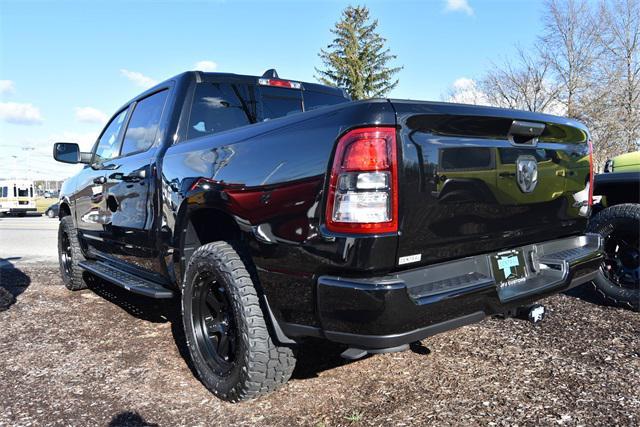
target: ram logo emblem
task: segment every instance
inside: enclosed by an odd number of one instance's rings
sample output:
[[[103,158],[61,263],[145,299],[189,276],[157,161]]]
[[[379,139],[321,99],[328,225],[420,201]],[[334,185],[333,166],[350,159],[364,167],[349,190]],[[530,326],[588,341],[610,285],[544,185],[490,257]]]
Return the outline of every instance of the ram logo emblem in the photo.
[[[516,161],[516,179],[519,187],[523,193],[530,193],[534,191],[538,181],[538,168],[536,158],[530,155],[524,155],[518,157]]]

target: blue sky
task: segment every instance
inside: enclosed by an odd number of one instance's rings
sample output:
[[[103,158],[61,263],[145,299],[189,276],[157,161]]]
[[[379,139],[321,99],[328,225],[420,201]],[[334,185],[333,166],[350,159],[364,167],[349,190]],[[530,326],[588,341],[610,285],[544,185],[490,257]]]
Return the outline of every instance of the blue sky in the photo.
[[[353,2],[335,1],[167,1],[107,2],[0,0],[0,147],[5,159],[0,165],[0,178],[17,174],[32,177],[64,178],[75,172],[74,166],[57,164],[50,158],[51,144],[57,140],[78,142],[88,149],[107,119],[115,110],[150,84],[189,69],[204,68],[247,74],[260,74],[268,68],[276,68],[281,77],[314,82],[314,66],[321,65],[317,53],[332,40],[329,30],[338,19],[343,8]],[[516,44],[529,47],[541,30],[542,1],[437,0],[423,1],[382,0],[364,2],[379,21],[379,30],[404,69],[399,74],[400,83],[390,97],[439,101],[456,79],[477,77],[493,62],[499,62],[514,54]]]

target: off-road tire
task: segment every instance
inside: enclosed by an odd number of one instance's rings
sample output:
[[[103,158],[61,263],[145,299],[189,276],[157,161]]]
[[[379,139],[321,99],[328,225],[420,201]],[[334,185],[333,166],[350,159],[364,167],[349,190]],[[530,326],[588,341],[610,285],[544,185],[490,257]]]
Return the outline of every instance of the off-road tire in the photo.
[[[612,305],[630,308],[636,311],[640,311],[640,284],[637,284],[636,288],[628,288],[622,287],[609,280],[605,275],[601,268],[593,282],[586,285],[586,289],[598,298],[607,303]],[[640,204],[620,204],[605,209],[599,212],[590,219],[589,225],[587,231],[600,234],[605,239],[617,227],[624,222],[640,224]]]
[[[194,252],[188,263],[182,289],[181,304],[186,343],[194,366],[202,383],[214,394],[221,399],[232,402],[246,400],[274,390],[289,379],[295,366],[295,356],[292,348],[280,345],[272,338],[260,302],[260,296],[244,262],[230,243],[219,241],[203,245]],[[207,363],[206,355],[200,350],[195,330],[198,327],[193,319],[194,308],[194,289],[201,274],[214,275],[218,287],[222,285],[228,297],[235,325],[236,341],[235,359],[229,371],[223,375],[218,373]]]
[[[71,216],[66,216],[60,219],[58,234],[58,251],[60,270],[64,285],[68,289],[74,291],[88,288],[83,278],[84,271],[78,264],[86,259],[85,258],[81,249],[77,234],[77,230],[74,226],[73,221]],[[64,248],[64,241],[63,235],[66,235],[68,240],[68,248]],[[65,251],[69,257],[69,262],[65,265]]]

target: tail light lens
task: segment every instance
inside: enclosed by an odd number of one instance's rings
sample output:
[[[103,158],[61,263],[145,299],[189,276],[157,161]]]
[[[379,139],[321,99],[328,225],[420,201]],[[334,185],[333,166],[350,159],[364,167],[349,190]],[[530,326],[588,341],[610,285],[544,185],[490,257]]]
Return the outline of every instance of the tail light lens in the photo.
[[[397,232],[398,226],[398,204],[396,146],[396,130],[391,127],[372,127],[352,130],[343,136],[338,143],[331,172],[326,213],[327,227],[330,231],[350,233],[371,234]]]
[[[593,145],[591,140],[588,141],[589,153],[589,187],[588,202],[588,206],[593,206],[594,181],[594,176],[593,153]]]

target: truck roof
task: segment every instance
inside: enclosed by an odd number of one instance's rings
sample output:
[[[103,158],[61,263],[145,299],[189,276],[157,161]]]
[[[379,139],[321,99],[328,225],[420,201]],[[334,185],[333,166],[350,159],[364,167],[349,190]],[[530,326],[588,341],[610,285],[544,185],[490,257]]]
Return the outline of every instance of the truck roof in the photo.
[[[304,82],[296,79],[280,78],[274,70],[269,70],[261,76],[237,74],[233,73],[210,72],[194,71],[187,71],[172,77],[154,86],[161,86],[172,80],[176,81],[184,78],[193,79],[197,82],[217,81],[224,80],[238,83],[253,84],[258,84],[258,80],[265,77],[270,72],[276,73],[272,78],[302,83],[302,90],[310,90],[348,97],[344,89],[311,82]],[[151,87],[150,91],[155,89]]]

